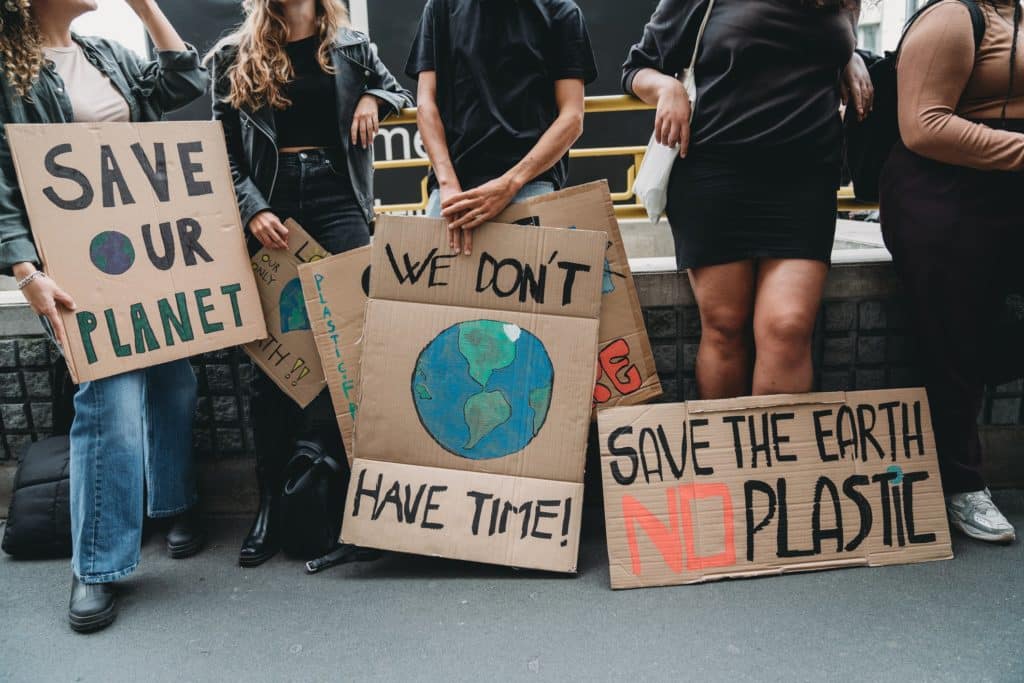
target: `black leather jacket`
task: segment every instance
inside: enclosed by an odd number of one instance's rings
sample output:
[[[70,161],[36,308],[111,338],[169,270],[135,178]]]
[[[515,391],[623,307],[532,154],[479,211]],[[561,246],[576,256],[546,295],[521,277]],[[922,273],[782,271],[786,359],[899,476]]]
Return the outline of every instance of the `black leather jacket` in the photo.
[[[269,202],[277,176],[278,156],[273,110],[265,106],[255,110],[245,107],[239,110],[224,101],[231,88],[226,74],[236,55],[236,46],[227,44],[215,53],[210,62],[213,85],[213,104],[214,118],[222,122],[243,225],[248,226],[250,219],[257,213],[271,208]],[[355,195],[368,220],[373,221],[373,150],[350,145],[350,127],[358,100],[365,94],[371,94],[382,100],[389,110],[381,118],[398,113],[400,109],[413,106],[413,97],[391,74],[372,48],[366,35],[344,27],[336,37],[332,52],[332,61],[335,69],[336,103],[343,152],[346,157]]]

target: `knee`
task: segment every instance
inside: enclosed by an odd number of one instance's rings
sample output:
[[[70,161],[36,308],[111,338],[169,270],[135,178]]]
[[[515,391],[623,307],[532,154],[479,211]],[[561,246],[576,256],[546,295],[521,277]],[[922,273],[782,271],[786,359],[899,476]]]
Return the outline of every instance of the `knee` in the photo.
[[[749,333],[750,321],[749,312],[743,308],[719,307],[701,312],[702,332],[702,341],[715,347],[724,348],[733,348],[746,345]]]
[[[810,344],[813,333],[815,318],[799,311],[777,311],[766,317],[757,327],[755,331],[756,341],[758,348],[767,347],[777,350],[803,353]]]

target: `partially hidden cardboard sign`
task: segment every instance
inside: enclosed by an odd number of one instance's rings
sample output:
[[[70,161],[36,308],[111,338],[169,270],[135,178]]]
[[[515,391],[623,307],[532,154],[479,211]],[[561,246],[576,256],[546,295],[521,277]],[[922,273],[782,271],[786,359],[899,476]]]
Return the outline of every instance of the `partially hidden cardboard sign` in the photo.
[[[701,582],[729,577],[744,577],[862,565],[877,566],[952,558],[952,552],[928,403],[922,389],[761,397],[607,409],[599,413],[607,536],[612,588],[628,588]]]
[[[369,287],[370,247],[366,246],[320,260],[301,265],[298,269],[312,330],[350,465],[355,454],[353,436],[358,400],[358,383],[364,316]]]
[[[35,242],[47,273],[73,297],[78,309],[61,313],[69,344],[65,351],[70,373],[78,383],[241,344],[267,336],[263,315],[244,240],[222,132],[216,122],[105,123],[5,126]]]
[[[530,199],[511,205],[496,218],[495,222],[545,226],[556,228],[575,228],[604,231],[607,235],[607,252],[603,270],[597,380],[593,396],[595,411],[600,407],[642,404],[660,396],[662,392],[638,296],[606,180],[598,181]]]
[[[567,572],[576,571],[585,449],[591,409],[606,235],[596,231],[543,229],[491,223],[477,229],[471,258],[449,252],[444,221],[420,218],[380,217],[371,254],[370,298],[366,308],[355,438],[356,451],[343,528],[343,540],[361,545],[439,556]]]
[[[317,397],[327,384],[305,304],[305,299],[299,276],[299,265],[325,259],[329,254],[292,219],[287,219],[284,224],[288,228],[287,249],[262,248],[251,258],[251,267],[255,275],[267,329],[267,338],[246,344],[243,348],[253,361],[280,389],[300,406],[305,407]]]

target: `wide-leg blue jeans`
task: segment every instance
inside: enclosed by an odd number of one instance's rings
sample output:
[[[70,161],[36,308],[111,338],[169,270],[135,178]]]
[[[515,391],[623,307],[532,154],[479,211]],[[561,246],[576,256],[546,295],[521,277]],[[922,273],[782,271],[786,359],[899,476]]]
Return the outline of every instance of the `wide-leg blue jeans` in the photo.
[[[188,360],[181,360],[80,384],[74,399],[76,413],[70,436],[70,493],[73,553],[72,568],[84,583],[107,583],[132,573],[139,561],[143,517],[171,517],[191,508],[197,501],[196,473],[192,449],[193,418],[196,405],[196,377]]]

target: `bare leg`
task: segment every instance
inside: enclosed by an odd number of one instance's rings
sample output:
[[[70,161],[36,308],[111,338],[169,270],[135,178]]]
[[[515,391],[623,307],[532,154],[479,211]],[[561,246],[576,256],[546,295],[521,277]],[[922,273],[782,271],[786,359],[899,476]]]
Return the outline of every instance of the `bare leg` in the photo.
[[[689,276],[699,308],[702,325],[702,332],[696,364],[698,391],[702,399],[729,398],[749,394],[751,381],[751,323],[754,301],[755,268],[753,260],[692,269]]]
[[[804,393],[813,389],[812,334],[820,306],[828,271],[827,265],[820,261],[797,259],[767,259],[760,262],[757,274],[754,326],[756,357],[753,379],[753,394]]]

